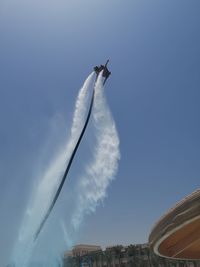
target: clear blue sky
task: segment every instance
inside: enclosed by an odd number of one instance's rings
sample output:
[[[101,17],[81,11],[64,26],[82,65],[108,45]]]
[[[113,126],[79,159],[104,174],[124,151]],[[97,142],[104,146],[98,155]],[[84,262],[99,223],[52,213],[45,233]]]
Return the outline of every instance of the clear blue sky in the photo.
[[[39,165],[42,152],[43,163],[49,159],[45,149],[52,152],[59,141],[52,138],[59,133],[51,133],[50,141],[46,141],[53,117],[60,114],[66,119],[66,128],[70,121],[76,96],[81,85],[94,66],[103,63],[109,58],[112,75],[106,85],[106,96],[116,122],[121,142],[121,159],[116,179],[109,188],[104,204],[99,206],[96,213],[86,218],[84,226],[80,229],[78,243],[93,243],[103,245],[137,243],[146,242],[152,225],[165,211],[186,195],[199,187],[200,169],[200,126],[199,122],[200,108],[199,102],[200,96],[200,0],[127,0],[123,1],[115,0],[106,1],[80,0],[71,1],[57,0],[1,0],[0,5],[0,175],[0,247],[4,246],[4,258],[8,257],[34,180],[34,168]],[[61,128],[65,129],[65,123],[61,120]],[[60,133],[62,139],[65,133]]]

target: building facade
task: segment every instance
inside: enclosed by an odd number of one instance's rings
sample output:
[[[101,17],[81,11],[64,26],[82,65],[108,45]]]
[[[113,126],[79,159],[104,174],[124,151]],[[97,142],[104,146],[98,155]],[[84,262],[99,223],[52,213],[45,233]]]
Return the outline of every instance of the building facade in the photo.
[[[121,245],[112,246],[107,248],[103,250],[98,246],[79,245],[74,247],[71,253],[66,253],[64,257],[64,267],[165,267],[200,267],[200,262],[196,261],[187,261],[173,260],[159,257],[152,252],[147,244],[139,244],[137,245],[130,245],[125,247]],[[88,250],[93,247],[95,250]]]
[[[79,245],[74,246],[71,251],[66,252],[66,256],[68,256],[77,257],[86,255],[92,252],[102,251],[101,247],[96,245],[79,244]]]

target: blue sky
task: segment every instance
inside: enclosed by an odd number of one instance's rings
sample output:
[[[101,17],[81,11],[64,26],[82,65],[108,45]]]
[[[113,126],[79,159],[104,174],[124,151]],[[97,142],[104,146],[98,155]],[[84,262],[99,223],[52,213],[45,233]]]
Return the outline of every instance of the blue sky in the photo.
[[[87,75],[91,72],[94,65],[104,63],[109,57],[112,74],[106,86],[106,96],[118,129],[121,143],[121,159],[117,176],[108,191],[108,195],[103,204],[99,206],[96,213],[87,217],[77,239],[79,243],[96,243],[102,245],[137,243],[146,242],[152,225],[161,215],[177,201],[199,187],[200,159],[199,91],[200,79],[200,33],[199,0],[171,0],[166,1],[154,0],[67,1],[61,0],[47,1],[3,0],[0,4],[0,118],[1,123],[0,140],[0,205],[1,215],[0,241],[5,247],[4,258],[9,255],[34,178],[36,169],[49,161],[49,151],[53,151],[60,141],[53,138],[64,138],[69,126],[77,93]],[[59,128],[64,132],[58,132],[52,125],[52,118],[61,115]],[[75,162],[74,169],[78,168],[79,163]],[[77,157],[81,160],[81,154]]]

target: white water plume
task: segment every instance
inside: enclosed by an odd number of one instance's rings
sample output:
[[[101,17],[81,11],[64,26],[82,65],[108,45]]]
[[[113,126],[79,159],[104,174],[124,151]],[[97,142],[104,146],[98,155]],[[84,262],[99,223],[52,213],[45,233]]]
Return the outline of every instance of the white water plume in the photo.
[[[115,124],[105,99],[104,94],[103,80],[102,75],[99,75],[95,87],[95,97],[94,101],[93,114],[96,137],[97,142],[96,147],[94,153],[94,158],[88,166],[87,166],[85,175],[81,177],[77,192],[78,198],[77,203],[77,207],[73,215],[72,220],[72,225],[75,231],[79,227],[82,221],[85,214],[89,213],[94,212],[98,203],[104,199],[106,195],[106,191],[110,183],[114,178],[116,174],[118,167],[118,162],[120,158],[119,143],[119,139]]]
[[[56,157],[52,160],[51,165],[47,167],[46,171],[39,182],[35,190],[32,194],[31,201],[30,201],[26,211],[24,217],[19,233],[19,237],[15,249],[13,259],[16,267],[24,267],[28,266],[29,260],[34,247],[34,236],[44,216],[48,209],[52,199],[57,189],[61,179],[67,163],[71,155],[73,149],[76,143],[83,126],[87,111],[86,106],[87,101],[88,97],[88,90],[93,80],[94,74],[92,72],[86,80],[78,95],[75,108],[71,130],[70,137],[69,139],[63,147],[61,151],[58,152]]]
[[[66,246],[66,248],[70,249],[73,245],[73,241],[71,239],[66,226],[63,220],[61,222],[61,227],[63,234],[64,239]]]

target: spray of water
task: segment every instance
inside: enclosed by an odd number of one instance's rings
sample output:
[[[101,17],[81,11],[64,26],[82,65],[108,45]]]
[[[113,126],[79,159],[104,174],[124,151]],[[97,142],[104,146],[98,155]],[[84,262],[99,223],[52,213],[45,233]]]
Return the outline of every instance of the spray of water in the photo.
[[[93,159],[87,167],[85,174],[80,178],[79,183],[77,190],[77,196],[78,196],[76,208],[72,217],[72,225],[75,231],[79,227],[84,217],[84,215],[95,211],[96,207],[100,201],[104,199],[106,195],[106,191],[110,183],[115,176],[118,168],[118,162],[120,158],[119,143],[119,139],[114,121],[111,114],[106,102],[104,95],[103,88],[102,76],[100,74],[95,86],[95,98],[93,110],[93,115],[96,137],[96,141],[97,141]]]
[[[96,138],[96,145],[93,159],[88,165],[85,171],[85,175],[81,176],[75,192],[76,200],[76,204],[71,220],[71,225],[74,231],[80,226],[85,214],[95,211],[97,204],[105,198],[107,188],[117,172],[118,165],[118,161],[120,157],[119,146],[119,139],[115,125],[105,99],[103,89],[102,76],[99,74],[95,87],[95,95],[93,111],[93,116]],[[84,123],[87,110],[88,90],[95,74],[91,74],[87,79],[79,93],[76,104],[72,125],[70,137],[69,139],[47,169],[32,196],[32,199],[29,204],[20,230],[19,237],[14,255],[15,267],[25,267],[29,266],[28,262],[34,248],[33,238],[36,230],[40,222],[47,210],[61,178],[67,162],[76,143]],[[67,246],[72,246],[71,235],[63,222],[61,226]],[[52,266],[56,265],[52,259]]]
[[[75,108],[72,125],[70,137],[68,141],[58,153],[55,158],[48,167],[46,172],[45,172],[32,195],[31,200],[28,206],[19,232],[19,237],[15,249],[13,259],[16,267],[24,267],[28,266],[28,263],[32,253],[34,247],[34,243],[33,241],[35,233],[50,204],[51,200],[55,193],[58,186],[67,162],[70,156],[84,123],[85,118],[87,110],[88,90],[92,82],[94,77],[94,73],[92,73],[86,80],[78,95]]]

